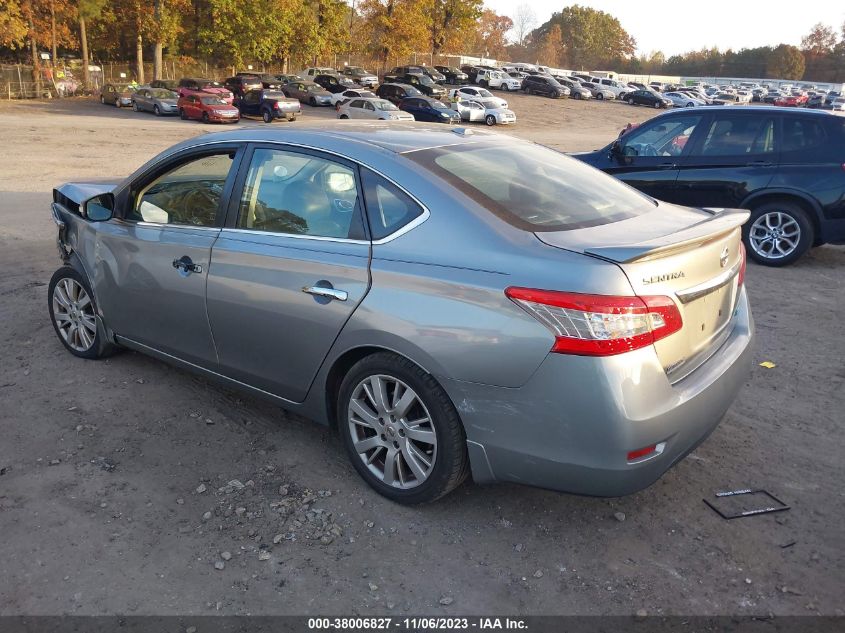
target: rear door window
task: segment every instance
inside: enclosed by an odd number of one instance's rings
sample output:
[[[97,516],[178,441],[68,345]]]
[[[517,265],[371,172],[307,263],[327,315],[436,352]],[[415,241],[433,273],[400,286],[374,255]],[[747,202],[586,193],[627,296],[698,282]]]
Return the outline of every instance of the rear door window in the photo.
[[[775,133],[775,116],[753,116],[741,114],[725,115],[720,114],[711,121],[701,141],[700,148],[696,148],[694,155],[707,157],[718,156],[773,156],[776,150]]]
[[[783,137],[781,161],[786,162],[793,162],[812,163],[816,164],[833,162],[840,163],[845,161],[845,121],[836,117],[827,117],[786,115],[783,119]]]

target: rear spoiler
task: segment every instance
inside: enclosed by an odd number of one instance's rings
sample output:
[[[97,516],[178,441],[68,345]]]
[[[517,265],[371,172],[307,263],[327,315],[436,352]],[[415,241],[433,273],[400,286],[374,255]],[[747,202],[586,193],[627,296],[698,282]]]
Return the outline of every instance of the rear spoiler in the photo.
[[[587,247],[585,252],[598,257],[619,263],[628,263],[660,258],[682,250],[686,250],[723,237],[745,223],[750,216],[750,211],[742,209],[705,209],[715,215],[700,222],[673,233],[646,241],[625,245],[601,247]]]

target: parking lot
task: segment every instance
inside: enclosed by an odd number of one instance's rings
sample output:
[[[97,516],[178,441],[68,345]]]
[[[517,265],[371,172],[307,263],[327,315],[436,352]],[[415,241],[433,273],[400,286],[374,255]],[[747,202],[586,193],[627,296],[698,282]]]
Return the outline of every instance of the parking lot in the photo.
[[[781,269],[749,265],[747,280],[757,327],[754,371],[724,420],[708,440],[649,489],[621,499],[585,498],[511,485],[477,486],[468,482],[447,498],[428,506],[402,508],[373,493],[355,473],[333,431],[144,356],[126,351],[102,362],[86,362],[67,354],[56,338],[47,315],[47,282],[59,263],[49,208],[52,187],[65,181],[124,176],[178,140],[221,128],[121,110],[83,98],[0,105],[0,130],[6,153],[0,176],[0,424],[0,614],[324,614],[328,613],[737,614],[842,614],[845,564],[845,441],[845,341],[839,325],[845,308],[845,247],[818,247],[792,266]],[[605,146],[627,123],[648,120],[656,111],[608,102],[557,101],[507,94],[518,124],[497,129],[569,152]],[[726,521],[701,501],[719,490],[763,488],[791,506],[790,511]],[[334,109],[304,107],[301,120],[273,125],[280,131],[314,121],[336,126]]]

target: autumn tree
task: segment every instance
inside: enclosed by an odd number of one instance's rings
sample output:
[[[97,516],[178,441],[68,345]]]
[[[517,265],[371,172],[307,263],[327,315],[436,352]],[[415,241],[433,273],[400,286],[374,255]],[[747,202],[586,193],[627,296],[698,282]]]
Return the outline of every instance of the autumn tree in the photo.
[[[565,57],[565,48],[562,37],[562,32],[561,28],[558,24],[554,24],[541,36],[536,49],[536,58],[537,62],[543,65],[555,67],[566,64]]]
[[[26,39],[28,29],[21,10],[20,3],[18,0],[0,0],[0,47],[6,47],[14,50],[23,46]]]
[[[803,77],[805,69],[805,59],[803,54],[797,47],[785,44],[781,44],[773,49],[772,53],[767,62],[767,73],[769,77],[773,77],[793,80],[797,80]]]
[[[361,25],[360,35],[368,42],[368,50],[380,60],[382,71],[386,69],[389,59],[406,56],[413,52],[415,47],[428,40],[429,32],[425,24],[425,16],[422,5],[416,0],[363,0],[360,6]]]
[[[494,58],[501,58],[507,55],[507,33],[514,27],[511,18],[499,15],[493,10],[485,9],[476,23],[476,31],[473,38],[474,42],[471,51],[475,55]]]
[[[433,55],[438,55],[449,49],[458,48],[471,34],[475,27],[476,21],[481,17],[483,4],[482,0],[421,0],[420,4],[425,7],[424,11],[426,22],[430,35],[430,49]]]
[[[833,28],[820,23],[816,23],[808,35],[803,38],[801,47],[805,54],[817,56],[824,55],[830,53],[834,47],[837,39]]]

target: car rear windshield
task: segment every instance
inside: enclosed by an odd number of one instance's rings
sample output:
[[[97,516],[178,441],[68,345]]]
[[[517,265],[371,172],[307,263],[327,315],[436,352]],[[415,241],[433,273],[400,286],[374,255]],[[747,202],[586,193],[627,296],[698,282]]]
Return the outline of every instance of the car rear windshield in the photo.
[[[459,190],[499,217],[520,229],[535,232],[568,230],[602,225],[641,215],[653,210],[656,202],[617,180],[579,161],[539,145],[524,143],[508,145],[497,143],[434,148],[405,155]]]
[[[286,95],[283,92],[279,91],[266,90],[262,92],[264,98],[273,99],[285,99]]]

